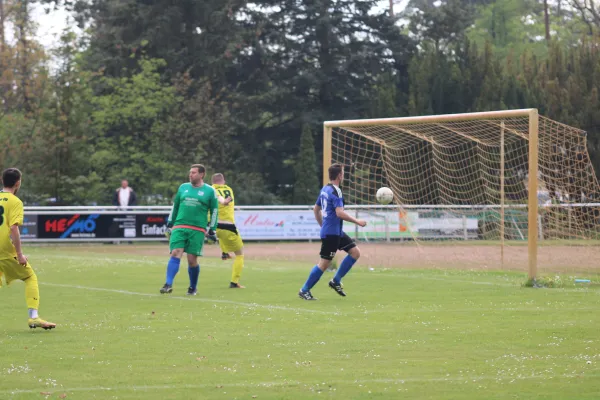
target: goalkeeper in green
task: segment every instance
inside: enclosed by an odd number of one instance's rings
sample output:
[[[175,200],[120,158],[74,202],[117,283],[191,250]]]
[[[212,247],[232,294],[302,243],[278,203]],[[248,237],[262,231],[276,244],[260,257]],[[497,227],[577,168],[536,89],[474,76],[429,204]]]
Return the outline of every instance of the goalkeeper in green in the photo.
[[[205,167],[200,164],[195,164],[190,167],[189,176],[190,183],[185,183],[180,186],[174,200],[173,207],[168,220],[166,234],[169,239],[170,251],[171,256],[167,266],[166,277],[166,282],[160,290],[162,294],[171,293],[174,279],[179,270],[180,262],[183,252],[187,253],[188,267],[190,282],[187,295],[197,295],[197,286],[200,270],[197,256],[201,256],[205,235],[209,241],[216,242],[215,230],[217,226],[218,216],[218,200],[216,192],[212,187],[204,183],[204,177],[206,173]],[[210,222],[207,220],[210,213]]]

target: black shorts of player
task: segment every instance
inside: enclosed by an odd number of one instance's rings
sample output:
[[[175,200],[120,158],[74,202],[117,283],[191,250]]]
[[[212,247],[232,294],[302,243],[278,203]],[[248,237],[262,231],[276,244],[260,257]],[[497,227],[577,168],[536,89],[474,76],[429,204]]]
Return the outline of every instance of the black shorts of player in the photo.
[[[332,260],[338,250],[346,251],[347,252],[352,248],[356,247],[354,240],[349,237],[345,232],[342,236],[332,235],[328,235],[324,238],[321,239],[322,245],[321,244],[320,258],[327,260]]]
[[[231,232],[237,235],[239,235],[238,230],[237,232],[237,227],[233,224],[218,223],[217,225],[217,229],[226,230]]]

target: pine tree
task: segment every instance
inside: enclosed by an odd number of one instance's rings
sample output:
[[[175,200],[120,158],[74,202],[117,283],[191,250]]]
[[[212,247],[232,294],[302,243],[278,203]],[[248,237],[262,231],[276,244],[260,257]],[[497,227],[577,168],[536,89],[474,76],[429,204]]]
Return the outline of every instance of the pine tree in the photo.
[[[301,140],[300,147],[295,164],[295,181],[293,195],[293,204],[303,205],[310,204],[315,200],[315,191],[318,190],[317,165],[315,154],[314,142],[312,133],[308,125],[304,125]]]

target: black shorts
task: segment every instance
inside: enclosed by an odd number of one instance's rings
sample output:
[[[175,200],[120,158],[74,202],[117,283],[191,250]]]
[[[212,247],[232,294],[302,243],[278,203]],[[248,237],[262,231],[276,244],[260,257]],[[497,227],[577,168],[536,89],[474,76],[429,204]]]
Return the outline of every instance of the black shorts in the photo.
[[[321,239],[322,243],[321,247],[320,256],[323,259],[328,260],[332,260],[338,250],[342,250],[347,252],[352,248],[356,247],[354,240],[349,237],[345,232],[341,236],[327,235],[326,237]]]
[[[236,224],[218,223],[217,225],[217,229],[226,230],[231,232],[237,235],[239,235],[237,228],[235,225]]]

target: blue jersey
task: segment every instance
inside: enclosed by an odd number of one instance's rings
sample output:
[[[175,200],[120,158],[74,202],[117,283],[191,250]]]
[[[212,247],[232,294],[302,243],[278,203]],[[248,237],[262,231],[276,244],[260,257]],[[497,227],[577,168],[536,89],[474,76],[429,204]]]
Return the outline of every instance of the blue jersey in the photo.
[[[344,207],[344,201],[340,188],[330,184],[328,184],[322,188],[316,203],[316,205],[320,206],[322,210],[323,222],[320,232],[321,239],[331,235],[338,236],[342,236],[343,232],[342,231],[343,222],[336,214],[336,208],[340,207]]]

